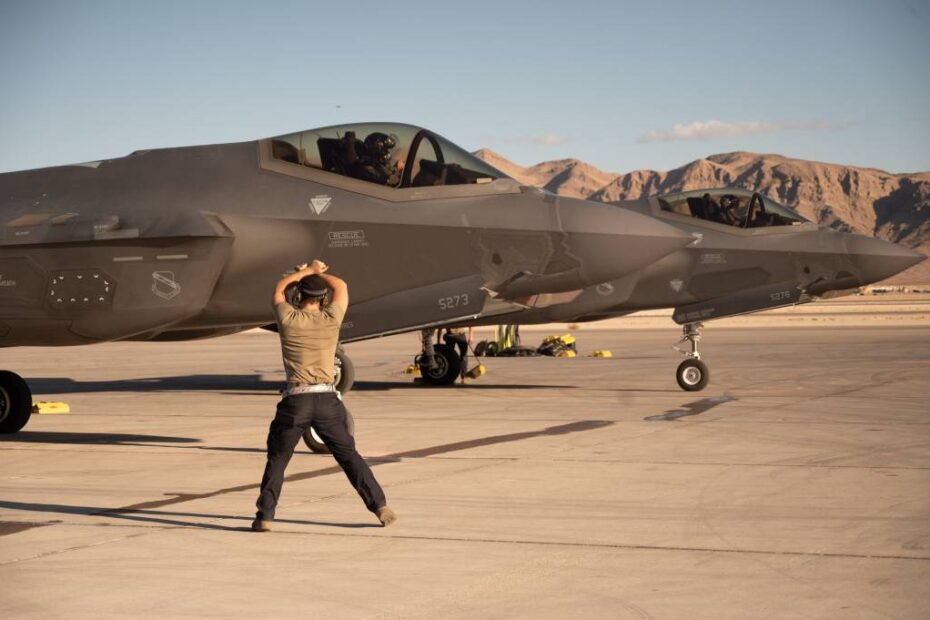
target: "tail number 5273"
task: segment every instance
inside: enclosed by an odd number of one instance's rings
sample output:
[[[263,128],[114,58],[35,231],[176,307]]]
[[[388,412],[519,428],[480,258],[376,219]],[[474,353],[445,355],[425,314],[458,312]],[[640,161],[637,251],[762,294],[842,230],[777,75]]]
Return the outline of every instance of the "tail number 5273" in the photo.
[[[464,293],[462,294],[439,298],[438,303],[441,310],[450,310],[469,305],[469,295]]]

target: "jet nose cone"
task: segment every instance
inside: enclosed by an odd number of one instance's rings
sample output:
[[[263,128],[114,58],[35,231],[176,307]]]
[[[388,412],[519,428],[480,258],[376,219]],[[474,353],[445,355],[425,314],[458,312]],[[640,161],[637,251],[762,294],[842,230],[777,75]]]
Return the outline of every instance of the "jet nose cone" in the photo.
[[[625,208],[613,205],[603,205],[586,201],[561,198],[559,213],[571,253],[582,262],[581,275],[586,285],[593,285],[617,279],[635,271],[641,270],[671,253],[683,248],[694,240],[692,236],[653,217]]]
[[[847,246],[852,262],[858,270],[858,275],[861,285],[866,285],[886,279],[926,259],[924,255],[900,245],[869,237],[858,235],[851,235],[847,242]]]

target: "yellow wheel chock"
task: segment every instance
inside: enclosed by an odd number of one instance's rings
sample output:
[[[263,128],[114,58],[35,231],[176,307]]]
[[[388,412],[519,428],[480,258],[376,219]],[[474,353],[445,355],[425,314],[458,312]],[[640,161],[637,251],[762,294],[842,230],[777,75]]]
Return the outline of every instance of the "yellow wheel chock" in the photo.
[[[68,404],[64,402],[39,401],[32,404],[32,414],[66,414],[70,413],[70,408]]]

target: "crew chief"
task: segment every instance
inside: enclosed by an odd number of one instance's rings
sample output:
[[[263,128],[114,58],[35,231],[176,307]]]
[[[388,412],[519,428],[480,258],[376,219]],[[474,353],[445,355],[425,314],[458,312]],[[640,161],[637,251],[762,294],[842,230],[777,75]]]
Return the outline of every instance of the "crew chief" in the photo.
[[[370,468],[357,451],[354,440],[346,430],[347,413],[340,395],[334,386],[334,360],[340,327],[348,306],[348,287],[342,279],[327,273],[328,265],[315,259],[311,265],[299,265],[295,272],[278,280],[274,291],[273,303],[281,344],[287,384],[269,429],[267,440],[267,459],[258,499],[256,517],[252,524],[252,530],[262,532],[270,531],[283,484],[285,470],[297,443],[308,428],[312,427],[328,447],[368,509],[386,526],[396,521],[396,515],[386,504],[385,496]],[[287,289],[296,284],[299,298],[298,308],[291,305],[284,296]],[[330,303],[321,303],[331,290]]]

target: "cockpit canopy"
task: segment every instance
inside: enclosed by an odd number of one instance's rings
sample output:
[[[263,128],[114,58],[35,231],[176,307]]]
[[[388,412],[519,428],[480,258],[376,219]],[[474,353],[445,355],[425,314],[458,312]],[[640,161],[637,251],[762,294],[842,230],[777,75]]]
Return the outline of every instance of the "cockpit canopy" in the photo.
[[[809,222],[790,209],[758,193],[745,190],[728,188],[719,189],[696,190],[666,195],[659,198],[659,204],[663,210],[712,222],[742,228],[753,228],[799,225]]]
[[[322,128],[272,138],[272,156],[276,159],[297,165],[310,167],[392,188],[400,188],[488,183],[507,176],[441,136],[415,126],[390,123],[360,123]]]

